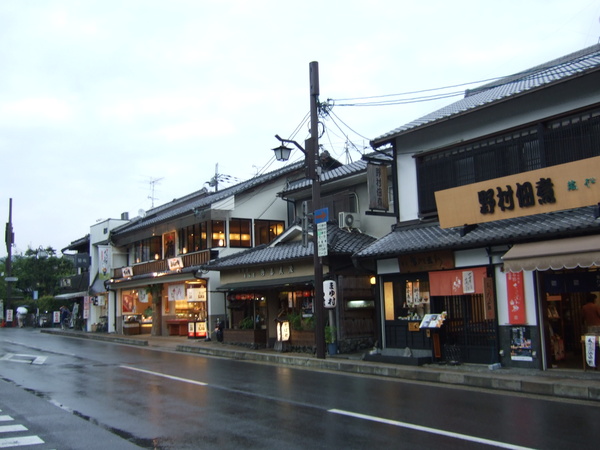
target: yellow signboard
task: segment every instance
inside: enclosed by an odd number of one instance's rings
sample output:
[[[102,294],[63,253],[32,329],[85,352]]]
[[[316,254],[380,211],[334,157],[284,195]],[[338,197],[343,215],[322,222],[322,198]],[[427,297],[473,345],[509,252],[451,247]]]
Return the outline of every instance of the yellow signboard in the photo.
[[[494,221],[594,205],[600,203],[600,156],[587,159],[472,184],[436,192],[435,196],[441,229]]]

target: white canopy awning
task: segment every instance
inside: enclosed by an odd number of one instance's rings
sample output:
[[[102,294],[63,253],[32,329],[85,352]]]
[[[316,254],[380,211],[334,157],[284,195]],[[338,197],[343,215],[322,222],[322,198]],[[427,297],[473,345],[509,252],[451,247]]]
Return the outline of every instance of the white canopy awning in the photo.
[[[54,296],[55,299],[61,299],[65,300],[80,297],[84,297],[89,295],[87,291],[83,291],[79,292],[63,294],[62,294]]]
[[[520,244],[515,245],[502,257],[505,271],[514,272],[538,270],[538,271],[568,269],[580,267],[585,268],[595,266],[600,266],[600,235],[595,235]]]

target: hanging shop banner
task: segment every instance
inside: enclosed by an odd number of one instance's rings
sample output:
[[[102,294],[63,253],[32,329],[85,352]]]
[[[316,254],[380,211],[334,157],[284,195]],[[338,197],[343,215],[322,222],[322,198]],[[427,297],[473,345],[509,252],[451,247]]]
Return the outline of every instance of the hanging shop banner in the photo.
[[[184,265],[183,266],[183,261],[181,257],[173,257],[175,258],[170,258],[167,260],[169,269],[170,271],[174,271],[183,269]]]
[[[149,296],[147,290],[143,288],[138,290],[138,301],[142,303],[148,303],[149,301]]]
[[[596,367],[595,361],[596,357],[595,353],[596,353],[596,335],[585,335],[585,339],[586,361],[589,367]]]
[[[487,276],[484,280],[484,293],[485,315],[486,320],[495,320],[495,306],[494,283],[493,278]]]
[[[89,319],[90,315],[90,303],[91,305],[90,297],[88,296],[84,296],[84,302],[83,315],[83,319]]]
[[[388,185],[387,166],[379,164],[375,164],[369,163],[367,166],[367,179],[369,198],[369,209],[374,210],[385,211],[389,211]]]
[[[429,272],[430,292],[430,296],[450,296],[470,294],[484,294],[484,280],[487,275],[487,271],[485,267],[478,267],[476,268],[468,268],[456,270]]]
[[[526,316],[524,292],[524,283],[523,272],[506,272],[507,295],[509,318],[509,324],[519,325],[520,324],[526,324]]]
[[[196,302],[201,301],[205,302],[207,299],[207,289],[204,287],[200,287],[198,288],[188,288],[187,291],[187,298],[188,302]]]
[[[324,303],[324,307],[327,308],[332,309],[336,307],[337,299],[337,289],[336,282],[332,280],[327,280],[323,282]]]
[[[110,258],[111,253],[110,246],[98,245],[99,259],[99,279],[106,280],[110,279],[112,266],[111,261],[111,256]]]
[[[172,284],[174,285],[169,285],[168,290],[168,301],[184,300],[186,299],[185,290],[185,285],[183,284]]]

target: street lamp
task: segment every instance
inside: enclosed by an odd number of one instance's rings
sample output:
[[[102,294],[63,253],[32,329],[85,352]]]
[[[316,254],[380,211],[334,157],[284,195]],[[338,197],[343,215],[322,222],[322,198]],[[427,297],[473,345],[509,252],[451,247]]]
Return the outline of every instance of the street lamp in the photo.
[[[312,180],[312,207],[313,211],[320,209],[320,177],[318,131],[318,115],[317,109],[319,90],[318,62],[311,62],[309,66],[310,84],[310,103],[311,137],[305,141],[305,148],[301,147],[296,141],[284,139],[275,134],[275,136],[282,144],[274,150],[277,161],[285,161],[289,158],[291,150],[283,144],[287,143],[293,144],[304,153],[308,170],[308,178]],[[313,252],[315,304],[315,330],[316,352],[317,358],[325,359],[325,341],[324,330],[325,324],[324,309],[323,278],[322,261],[317,251],[318,247],[318,238],[315,220],[313,214]]]

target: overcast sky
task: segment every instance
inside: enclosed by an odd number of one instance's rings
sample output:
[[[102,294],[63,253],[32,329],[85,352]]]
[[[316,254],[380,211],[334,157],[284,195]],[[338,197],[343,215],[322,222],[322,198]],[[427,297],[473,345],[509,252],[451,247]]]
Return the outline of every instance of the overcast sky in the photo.
[[[412,98],[459,91],[474,85],[397,97],[385,96],[481,81],[513,73],[598,43],[600,35],[600,3],[596,0],[413,1],[385,0],[319,0],[183,1],[171,0],[0,0],[0,216],[3,228],[13,198],[14,255],[43,245],[59,250],[89,233],[90,224],[128,212],[131,216],[205,187],[215,172],[242,180],[278,168],[270,149],[277,146],[276,134],[303,142],[309,132],[304,120],[309,111],[309,62],[319,61],[321,100],[334,99],[333,115],[324,121],[323,147],[343,162],[358,160],[372,139],[460,98],[415,103]],[[374,102],[402,99],[404,104],[379,106],[341,106],[366,102],[348,99],[375,97]],[[6,246],[2,242],[0,256],[6,256]]]

